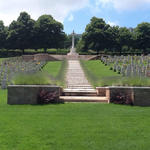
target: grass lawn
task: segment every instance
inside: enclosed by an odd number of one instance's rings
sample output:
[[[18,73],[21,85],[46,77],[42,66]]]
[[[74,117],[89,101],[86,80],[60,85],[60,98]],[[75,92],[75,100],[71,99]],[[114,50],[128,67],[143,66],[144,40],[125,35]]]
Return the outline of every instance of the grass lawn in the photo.
[[[62,61],[50,61],[44,66],[43,70],[47,72],[54,77],[58,76],[60,69],[61,69]]]
[[[120,76],[118,73],[114,72],[108,68],[111,68],[108,66],[106,66],[103,64],[102,63],[100,60],[93,60],[91,61],[83,61],[85,65],[95,76],[99,78],[104,77],[116,76]]]
[[[64,87],[65,85],[65,75],[67,66],[67,62],[65,60],[63,61],[51,61],[46,64],[43,68],[43,71],[47,72],[55,81],[54,81],[56,84]]]
[[[53,105],[45,105],[41,106],[39,105],[34,106],[30,105],[18,105],[12,106],[6,104],[6,96],[7,91],[1,90],[0,93],[0,150],[148,150],[150,146],[150,107],[137,107],[118,105],[111,104],[81,103],[72,103]]]
[[[106,66],[103,64],[102,63],[100,60],[93,60],[89,61],[81,61],[81,65],[82,65],[85,72],[88,78],[94,86],[103,86],[104,83],[103,82],[106,77],[106,79],[112,77],[115,78],[113,79],[120,77],[121,77],[121,75],[109,69],[111,67]],[[114,80],[112,80],[107,83],[107,84],[111,85]],[[107,82],[106,80],[105,82]]]

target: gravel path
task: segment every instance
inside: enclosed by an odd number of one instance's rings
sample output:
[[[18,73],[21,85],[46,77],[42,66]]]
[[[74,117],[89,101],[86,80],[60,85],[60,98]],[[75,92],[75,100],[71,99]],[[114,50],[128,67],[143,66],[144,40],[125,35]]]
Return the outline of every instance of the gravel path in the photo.
[[[68,67],[66,76],[67,88],[70,89],[93,89],[93,88],[88,81],[86,77],[82,68],[81,68],[79,60],[68,60]]]

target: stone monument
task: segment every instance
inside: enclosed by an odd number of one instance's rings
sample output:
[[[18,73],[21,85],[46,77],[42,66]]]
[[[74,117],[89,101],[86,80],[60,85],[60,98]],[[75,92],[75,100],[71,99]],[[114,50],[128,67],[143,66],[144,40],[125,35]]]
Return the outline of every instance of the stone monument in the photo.
[[[67,55],[78,55],[78,53],[76,53],[76,50],[74,46],[75,44],[75,33],[73,29],[72,36],[72,45],[70,51]]]

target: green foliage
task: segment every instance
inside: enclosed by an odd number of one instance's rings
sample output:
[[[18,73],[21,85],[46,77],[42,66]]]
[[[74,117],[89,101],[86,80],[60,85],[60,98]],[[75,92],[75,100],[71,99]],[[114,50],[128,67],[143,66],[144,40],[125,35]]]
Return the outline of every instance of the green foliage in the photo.
[[[41,72],[37,72],[39,73],[27,74],[18,74],[12,79],[12,83],[16,85],[46,85],[53,84],[52,80],[50,80],[50,76],[48,76],[48,74]]]
[[[86,44],[85,48],[96,50],[98,53],[101,49],[102,50],[106,47],[106,43],[105,40],[106,42],[105,33],[108,28],[109,28],[109,24],[108,26],[103,19],[99,18],[93,17],[91,20],[90,24],[87,25],[84,33],[83,34],[82,38],[84,42],[85,46]],[[83,44],[82,42],[81,44]]]
[[[141,107],[117,105],[111,104],[79,103],[70,103],[55,105],[44,105],[40,106],[25,105],[13,106],[7,105],[7,90],[0,90],[0,121],[1,119],[0,128],[1,133],[0,140],[0,149],[3,150],[44,150],[52,150],[56,149],[67,150],[110,150],[149,150],[150,132],[150,128],[149,124],[150,120],[149,114],[150,110],[150,107]]]
[[[93,50],[97,53],[121,54],[132,53],[142,53],[146,54],[150,52],[150,23],[146,22],[140,24],[135,28],[130,28],[115,26],[112,27],[103,20],[102,18],[92,17],[90,23],[86,26],[85,31],[82,35],[80,34],[76,34],[75,39],[75,46],[77,47],[77,51],[83,53],[88,53],[88,50]],[[43,15],[39,17],[36,21],[31,18],[27,12],[21,12],[17,20],[12,22],[9,27],[5,27],[2,20],[0,23],[0,49],[7,49],[7,54],[10,53],[9,49],[13,49],[13,50],[17,49],[22,50],[22,53],[24,53],[24,49],[44,49],[44,52],[47,52],[47,49],[51,49],[53,48],[57,49],[61,48],[70,48],[71,44],[71,35],[66,35],[63,30],[63,24],[57,21],[50,15]],[[65,55],[66,53],[61,52]]]
[[[135,28],[136,36],[136,42],[137,40],[136,45],[137,43],[136,48],[142,49],[145,54],[147,48],[150,48],[150,41],[149,43],[150,39],[150,23],[144,22],[140,24]]]
[[[4,25],[3,21],[0,21],[0,49],[5,47],[6,45],[7,29]]]
[[[99,18],[93,17],[90,22],[86,27],[85,31],[82,35],[82,38],[78,43],[77,47],[78,51],[84,52],[86,51],[87,52],[90,48],[98,53],[124,53],[149,53],[150,51],[150,27],[150,23],[142,23],[138,25],[135,29],[131,28],[122,27],[116,26],[111,27],[110,25],[106,24],[104,20],[101,18]]]
[[[43,48],[44,48],[45,53],[48,47],[49,48],[59,48],[63,47],[64,43],[63,43],[65,39],[65,35],[63,31],[63,25],[59,22],[55,21],[51,15],[43,15],[39,17],[35,24],[36,37],[36,41],[38,45],[38,47]]]
[[[20,15],[17,20],[12,22],[9,26],[8,29],[5,26],[4,28],[3,22],[0,22],[0,46],[1,45],[0,48],[13,49],[21,49],[24,54],[24,49],[35,49],[44,48],[45,51],[45,53],[47,48],[64,48],[65,34],[63,31],[63,25],[59,22],[54,19],[53,18],[51,15],[43,15],[39,17],[37,21],[33,20],[28,13],[24,12],[21,12]],[[5,41],[5,46],[2,45],[1,42],[3,42],[2,39]]]
[[[21,50],[19,49],[0,49],[0,58],[3,57],[1,58],[6,57],[10,57],[21,56],[22,54]],[[47,49],[47,53],[50,54],[65,55],[68,53],[69,53],[70,50],[68,49],[56,49],[52,48],[54,49]],[[24,54],[27,55],[32,55],[40,53],[44,53],[44,49],[43,48],[41,49],[24,49]]]
[[[24,53],[24,49],[29,48],[30,48],[33,36],[33,33],[35,21],[31,19],[29,14],[25,12],[21,12],[19,17],[18,17],[17,21],[13,21],[10,25],[9,27],[9,31],[8,35],[7,40],[9,43],[8,47],[11,48],[17,48],[23,50],[23,54]]]

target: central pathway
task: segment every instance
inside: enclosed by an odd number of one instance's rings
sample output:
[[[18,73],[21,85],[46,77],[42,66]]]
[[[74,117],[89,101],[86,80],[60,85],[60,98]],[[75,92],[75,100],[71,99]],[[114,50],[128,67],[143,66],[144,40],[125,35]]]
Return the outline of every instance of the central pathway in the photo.
[[[89,89],[94,90],[92,86],[90,84],[85,76],[83,69],[81,68],[79,60],[68,60],[68,68],[66,77],[67,87],[69,89],[76,89],[87,90],[85,89],[91,90]]]
[[[64,102],[101,102],[108,103],[108,98],[106,97],[101,97],[97,96],[97,94],[96,90],[92,87],[88,81],[80,64],[79,60],[68,60],[68,65],[66,77],[67,87],[66,89],[63,89],[63,95],[59,98]]]

